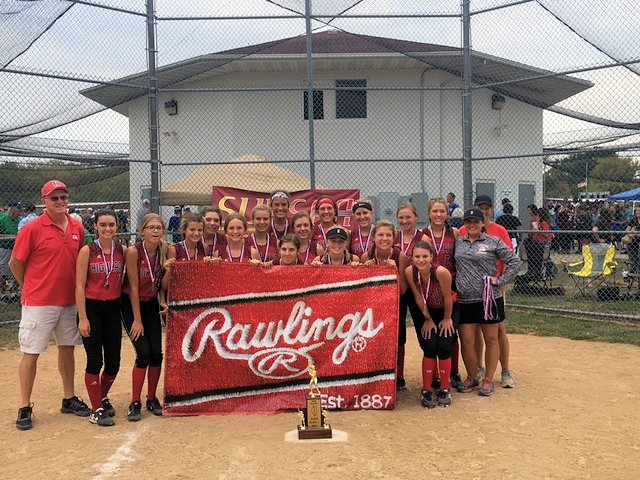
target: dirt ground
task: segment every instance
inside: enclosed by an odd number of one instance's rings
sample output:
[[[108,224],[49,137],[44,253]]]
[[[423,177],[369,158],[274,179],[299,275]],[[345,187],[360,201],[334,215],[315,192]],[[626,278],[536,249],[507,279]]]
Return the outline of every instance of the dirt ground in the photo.
[[[65,478],[84,479],[281,479],[411,479],[436,478],[485,479],[636,479],[640,470],[640,347],[511,335],[512,367],[519,385],[511,391],[498,388],[492,398],[455,393],[452,408],[425,410],[419,404],[421,354],[410,330],[408,342],[406,376],[409,388],[400,393],[397,410],[381,412],[364,411],[331,413],[332,426],[349,434],[347,443],[285,443],[284,433],[295,428],[298,416],[294,413],[265,416],[220,416],[164,418],[144,414],[141,422],[131,424],[126,419],[133,354],[130,344],[123,345],[123,371],[110,396],[117,411],[115,427],[100,427],[90,424],[87,419],[59,413],[61,387],[56,365],[56,349],[52,346],[40,359],[34,394],[34,429],[22,433],[14,427],[19,400],[17,374],[20,353],[14,350],[0,351],[2,434],[0,438],[0,478],[13,479]],[[84,350],[77,349],[77,393],[87,398],[82,380]]]

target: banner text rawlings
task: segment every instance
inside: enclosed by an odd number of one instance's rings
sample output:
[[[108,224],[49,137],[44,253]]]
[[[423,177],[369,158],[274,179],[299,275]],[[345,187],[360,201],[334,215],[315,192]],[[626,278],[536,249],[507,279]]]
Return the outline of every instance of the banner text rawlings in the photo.
[[[331,189],[329,190],[304,190],[290,193],[291,202],[289,215],[293,216],[297,211],[303,210],[312,213],[312,219],[315,214],[317,199],[325,195],[336,201],[338,208],[338,224],[347,227],[351,227],[351,212],[354,200],[360,199],[360,193],[358,189]],[[269,205],[270,199],[269,193],[251,191],[227,187],[220,187],[214,186],[213,191],[212,205],[219,208],[223,212],[228,214],[238,212],[250,220],[252,209],[259,205]]]
[[[212,265],[204,262],[177,262],[172,275],[166,336],[164,414],[169,415],[226,414],[233,413],[272,413],[304,407],[309,380],[306,370],[309,364],[315,364],[321,388],[323,405],[330,409],[393,409],[396,401],[395,379],[398,327],[398,283],[396,270],[390,267],[312,266],[276,267],[265,269],[239,264]]]

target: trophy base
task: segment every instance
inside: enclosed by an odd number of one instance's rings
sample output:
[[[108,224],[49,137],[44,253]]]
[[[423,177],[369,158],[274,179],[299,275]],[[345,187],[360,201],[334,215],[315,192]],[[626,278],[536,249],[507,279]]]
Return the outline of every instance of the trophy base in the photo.
[[[332,432],[331,427],[325,428],[312,427],[303,429],[298,425],[298,440],[315,439],[321,439],[332,438]]]

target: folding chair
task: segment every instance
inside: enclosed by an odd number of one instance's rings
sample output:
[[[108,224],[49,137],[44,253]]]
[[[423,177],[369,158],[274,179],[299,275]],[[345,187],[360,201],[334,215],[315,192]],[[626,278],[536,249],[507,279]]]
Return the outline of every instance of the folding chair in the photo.
[[[545,295],[563,295],[565,290],[561,287],[553,287],[553,279],[558,273],[557,268],[551,259],[550,252],[550,243],[545,244],[542,257],[540,259],[540,263],[532,266],[529,262],[529,257],[526,246],[527,244],[523,242],[520,246],[520,254],[522,261],[522,265],[520,273],[515,277],[514,293],[536,295],[540,296]]]
[[[614,275],[618,264],[615,260],[615,248],[613,244],[599,243],[592,243],[583,245],[582,252],[583,261],[571,263],[563,261],[563,268],[573,280],[580,293],[584,296],[588,296],[587,291],[597,292],[598,287],[607,285],[607,280],[611,279],[615,285],[615,279]]]

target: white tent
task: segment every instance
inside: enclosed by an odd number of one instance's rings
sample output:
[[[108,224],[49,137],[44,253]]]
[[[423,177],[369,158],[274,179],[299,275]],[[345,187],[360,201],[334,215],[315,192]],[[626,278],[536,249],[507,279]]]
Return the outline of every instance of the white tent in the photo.
[[[257,155],[247,155],[233,159],[233,161],[253,162],[240,164],[233,163],[227,164],[205,165],[194,172],[162,189],[161,194],[161,201],[163,205],[211,205],[214,186],[235,188],[255,191],[270,192],[280,189],[291,192],[309,189],[311,185],[309,179],[272,163],[265,162],[265,158]]]

